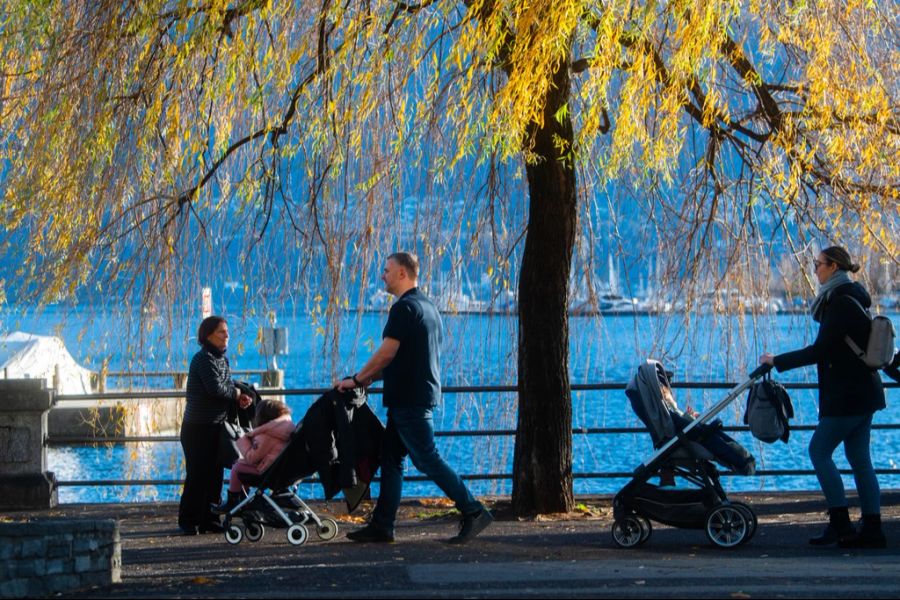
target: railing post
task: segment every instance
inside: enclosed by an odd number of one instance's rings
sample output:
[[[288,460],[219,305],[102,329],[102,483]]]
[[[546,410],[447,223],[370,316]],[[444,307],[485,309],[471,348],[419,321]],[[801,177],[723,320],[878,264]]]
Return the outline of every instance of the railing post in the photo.
[[[100,370],[96,372],[91,372],[90,377],[92,391],[98,393],[105,393],[107,386],[108,368],[105,360],[104,363]]]
[[[45,388],[44,379],[7,379],[0,381],[0,509],[24,509],[53,508],[58,502],[56,478],[53,473],[47,471],[47,458],[45,444],[48,431],[48,412],[55,402],[54,391]]]
[[[284,369],[271,369],[264,372],[262,376],[262,386],[266,388],[283,389],[285,380],[284,375]]]
[[[177,372],[179,373],[173,373],[173,377],[174,389],[185,389],[187,381],[188,373]]]

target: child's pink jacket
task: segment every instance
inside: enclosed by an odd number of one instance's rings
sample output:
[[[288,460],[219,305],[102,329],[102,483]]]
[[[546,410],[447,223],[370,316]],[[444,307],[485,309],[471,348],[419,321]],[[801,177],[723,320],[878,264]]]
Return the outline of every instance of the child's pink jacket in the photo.
[[[294,429],[294,425],[289,415],[284,415],[252,430],[238,440],[237,445],[243,456],[239,462],[254,466],[260,473],[266,470],[278,456],[287,444]]]

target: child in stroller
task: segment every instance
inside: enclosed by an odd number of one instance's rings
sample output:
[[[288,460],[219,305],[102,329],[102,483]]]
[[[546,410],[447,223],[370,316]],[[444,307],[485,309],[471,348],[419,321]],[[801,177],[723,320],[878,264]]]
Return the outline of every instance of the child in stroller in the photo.
[[[760,369],[753,373],[749,382],[743,384],[714,406],[700,414],[680,409],[675,400],[670,381],[671,376],[658,361],[646,360],[627,387],[626,393],[636,414],[646,426],[657,450],[655,454],[636,469],[633,478],[619,491],[614,500],[613,540],[621,547],[637,546],[648,539],[652,531],[651,520],[677,527],[705,529],[709,539],[718,547],[732,547],[747,542],[756,531],[756,515],[747,504],[729,501],[719,479],[719,473],[713,461],[738,474],[749,475],[755,473],[755,460],[744,448],[722,431],[722,423],[714,417],[765,372]],[[670,487],[676,477],[690,485],[686,488],[676,489]],[[649,482],[653,477],[660,477],[660,487]]]

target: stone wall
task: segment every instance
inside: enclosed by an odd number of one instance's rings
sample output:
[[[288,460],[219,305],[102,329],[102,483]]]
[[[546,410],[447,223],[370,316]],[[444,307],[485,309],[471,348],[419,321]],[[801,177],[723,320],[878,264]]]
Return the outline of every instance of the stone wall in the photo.
[[[99,586],[107,586],[121,581],[121,549],[118,522],[114,520],[41,519],[24,522],[0,523],[0,598],[45,597],[55,593]]]

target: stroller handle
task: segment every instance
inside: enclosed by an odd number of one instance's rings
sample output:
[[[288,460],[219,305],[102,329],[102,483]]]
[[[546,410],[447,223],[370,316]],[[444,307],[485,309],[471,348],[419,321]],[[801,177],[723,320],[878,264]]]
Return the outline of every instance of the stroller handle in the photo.
[[[759,378],[765,375],[770,372],[773,368],[773,366],[768,364],[763,364],[758,367],[753,371],[749,375],[749,379],[754,380]]]

